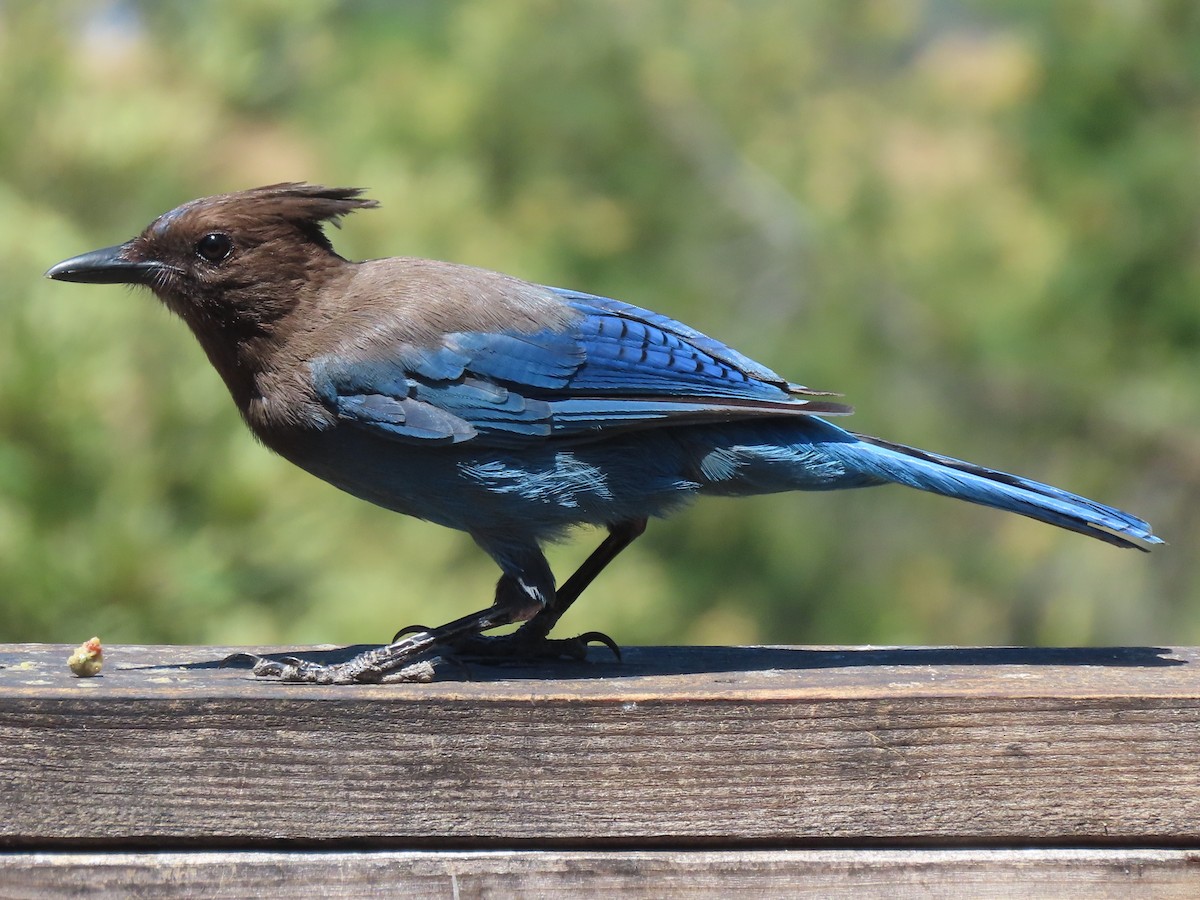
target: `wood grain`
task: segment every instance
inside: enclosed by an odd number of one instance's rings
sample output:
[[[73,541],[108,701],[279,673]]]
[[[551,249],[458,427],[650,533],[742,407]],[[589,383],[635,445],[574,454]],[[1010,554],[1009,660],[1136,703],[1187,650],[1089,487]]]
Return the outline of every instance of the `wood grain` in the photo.
[[[114,853],[15,854],[0,857],[0,882],[5,898],[103,897],[176,898],[201,896],[218,900],[272,896],[316,896],[328,898],[403,897],[416,900],[566,896],[689,898],[767,897],[862,898],[975,898],[1052,897],[1064,900],[1102,900],[1143,896],[1164,900],[1191,900],[1200,894],[1200,854],[1187,850],[1059,850],[757,851],[725,852],[707,851],[323,852],[304,854],[276,852]]]
[[[66,671],[66,646],[3,645],[0,653],[0,843],[12,849],[329,847],[331,841],[358,848],[810,848],[822,846],[1196,846],[1200,840],[1200,651],[1193,649],[629,648],[624,664],[604,660],[530,669],[452,669],[434,684],[350,687],[282,686],[214,665],[232,648],[108,647],[103,676],[77,680]]]

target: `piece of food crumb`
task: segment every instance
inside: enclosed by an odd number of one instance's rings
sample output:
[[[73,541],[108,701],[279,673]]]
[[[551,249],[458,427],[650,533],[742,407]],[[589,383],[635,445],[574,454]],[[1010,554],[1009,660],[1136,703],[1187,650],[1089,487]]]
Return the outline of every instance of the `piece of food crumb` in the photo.
[[[99,637],[93,637],[78,647],[68,659],[68,665],[73,673],[79,677],[92,677],[100,673],[103,665],[103,653]]]

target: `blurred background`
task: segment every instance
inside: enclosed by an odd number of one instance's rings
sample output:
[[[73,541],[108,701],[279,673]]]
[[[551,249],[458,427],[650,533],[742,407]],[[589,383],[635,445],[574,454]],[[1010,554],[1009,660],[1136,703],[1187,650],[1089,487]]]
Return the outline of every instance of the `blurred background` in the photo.
[[[290,179],[367,187],[383,208],[353,215],[333,237],[343,256],[435,256],[624,299],[683,319],[802,383],[843,392],[858,411],[850,427],[1057,484],[1145,516],[1171,545],[1144,556],[1019,518],[898,488],[702,502],[650,530],[563,620],[562,633],[601,628],[623,643],[1200,643],[1200,79],[1200,3],[1179,2],[941,2],[540,0],[391,2],[0,2],[0,531],[0,640],[217,643],[381,642],[410,622],[436,624],[489,603],[497,571],[465,536],[369,507],[274,458],[251,439],[191,335],[145,292],[47,282],[42,271],[68,255],[126,240],[160,213],[194,197]],[[597,543],[599,534],[581,533],[551,553],[561,579]]]

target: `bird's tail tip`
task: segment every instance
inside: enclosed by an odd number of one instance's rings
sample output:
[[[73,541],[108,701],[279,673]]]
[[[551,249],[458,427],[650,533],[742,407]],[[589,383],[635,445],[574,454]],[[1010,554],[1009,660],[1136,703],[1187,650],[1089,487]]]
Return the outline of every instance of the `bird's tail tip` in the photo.
[[[929,491],[1015,512],[1122,547],[1147,551],[1166,544],[1145,520],[1124,511],[1049,485],[938,454],[864,435],[855,435],[864,443],[883,450],[885,458],[910,460],[907,465],[880,467],[884,478]]]

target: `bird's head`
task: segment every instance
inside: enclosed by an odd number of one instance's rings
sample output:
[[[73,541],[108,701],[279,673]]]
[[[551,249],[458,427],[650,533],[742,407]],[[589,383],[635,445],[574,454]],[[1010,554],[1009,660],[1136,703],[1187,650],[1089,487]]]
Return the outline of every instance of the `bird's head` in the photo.
[[[328,188],[300,183],[285,183],[191,201],[157,218],[138,236],[125,243],[73,257],[52,267],[45,275],[55,280],[91,283],[121,283],[149,287],[165,304],[189,323],[199,336],[214,330],[242,337],[261,331],[293,309],[305,292],[319,287],[327,277],[346,262],[333,251],[322,225],[357,209],[378,206],[376,201],[360,198],[361,189]]]

